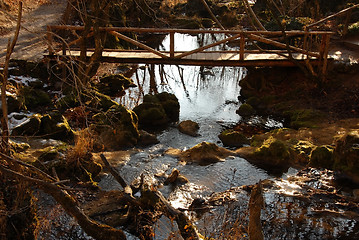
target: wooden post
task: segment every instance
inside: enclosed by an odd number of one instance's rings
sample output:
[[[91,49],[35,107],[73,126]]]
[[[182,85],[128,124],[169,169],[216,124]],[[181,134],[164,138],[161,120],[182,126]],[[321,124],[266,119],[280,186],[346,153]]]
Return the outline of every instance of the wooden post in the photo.
[[[50,26],[47,26],[47,33],[48,49],[49,55],[53,55],[54,53],[52,45],[53,43],[53,38],[51,28]]]
[[[347,34],[348,30],[349,23],[352,12],[352,9],[350,9],[347,13],[344,25],[344,27],[342,35],[345,36]]]
[[[174,43],[175,45],[174,40],[174,32],[170,32],[170,56],[172,59],[175,55],[174,54]]]
[[[243,34],[245,33],[241,34],[240,39],[240,60],[243,61],[244,59],[245,42],[245,34]]]
[[[327,69],[328,49],[329,51],[330,35],[328,34],[323,34],[320,53],[321,57],[321,64],[322,62],[321,68],[321,72],[322,82],[326,81],[325,80]]]
[[[152,64],[149,66],[150,80],[150,92],[156,94],[158,93],[156,82],[155,75],[155,66],[156,65]]]

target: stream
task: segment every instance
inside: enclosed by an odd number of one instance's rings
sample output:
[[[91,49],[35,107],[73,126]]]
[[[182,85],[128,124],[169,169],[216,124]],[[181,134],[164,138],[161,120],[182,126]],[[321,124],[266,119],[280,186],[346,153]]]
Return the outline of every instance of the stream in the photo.
[[[111,161],[129,184],[143,173],[154,185],[160,185],[159,189],[175,208],[183,209],[197,225],[199,232],[209,238],[218,239],[249,239],[247,231],[249,194],[243,186],[256,184],[261,180],[265,180],[263,185],[265,205],[261,216],[265,239],[359,239],[359,219],[358,200],[343,192],[333,184],[334,173],[327,170],[309,169],[299,170],[291,168],[281,176],[273,176],[266,171],[251,164],[245,159],[238,157],[228,157],[225,161],[203,166],[195,164],[180,165],[177,158],[166,155],[165,151],[170,147],[185,150],[201,142],[206,141],[222,146],[218,136],[222,130],[239,122],[241,118],[235,112],[239,106],[238,96],[240,91],[239,82],[246,74],[246,69],[238,67],[213,67],[209,68],[193,66],[155,66],[156,78],[158,91],[174,93],[180,102],[180,121],[187,120],[195,121],[200,125],[199,136],[193,137],[180,133],[174,125],[157,134],[160,143],[146,148],[129,150],[119,162]],[[181,239],[175,224],[163,216],[155,226],[155,240]],[[200,45],[211,42],[212,35],[201,36],[175,35],[177,50],[190,50]],[[218,205],[200,213],[187,210],[194,199],[208,199],[217,192],[222,192]],[[64,239],[91,239],[77,227],[69,217],[57,218],[58,224],[63,223],[61,231],[69,231]],[[190,182],[179,186],[162,186],[163,178],[159,177],[164,173],[170,174],[173,168],[177,168]],[[146,66],[141,66],[133,77],[134,82],[141,81],[145,94],[149,91],[149,74]],[[98,184],[103,190],[122,189],[110,174],[103,174]],[[131,108],[138,102],[139,88],[129,89],[126,96],[117,101]],[[258,117],[250,120],[272,128],[282,127],[282,124],[271,119],[262,119]],[[166,37],[161,47],[168,49],[170,38]],[[129,234],[127,239],[138,239]],[[55,213],[60,210],[55,208]]]

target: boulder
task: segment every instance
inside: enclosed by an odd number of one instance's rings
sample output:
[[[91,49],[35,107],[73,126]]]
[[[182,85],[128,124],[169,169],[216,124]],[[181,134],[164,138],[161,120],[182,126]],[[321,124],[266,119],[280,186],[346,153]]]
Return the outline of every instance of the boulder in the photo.
[[[264,141],[258,148],[257,146],[253,147],[244,147],[237,150],[236,151],[240,156],[245,158],[252,163],[256,165],[269,171],[274,174],[281,173],[289,168],[292,160],[292,156],[290,147],[283,141],[277,139],[271,136]]]
[[[38,135],[43,136],[45,137],[43,138],[50,138],[58,140],[67,141],[73,141],[74,137],[74,132],[69,125],[66,118],[62,116],[59,112],[54,111],[49,114],[46,114],[41,117],[41,123],[40,130],[38,134]]]
[[[179,106],[178,99],[173,94],[165,93],[161,93],[154,95],[145,95],[144,98],[143,103],[135,107],[133,110],[137,115],[139,119],[139,124],[141,128],[148,129],[162,129],[168,126],[169,122],[173,122],[178,121],[179,117]]]
[[[109,96],[116,97],[121,96],[124,94],[124,90],[129,88],[130,87],[135,87],[137,86],[133,83],[132,79],[128,78],[121,74],[114,74],[112,75],[108,75],[102,76],[99,80],[99,81],[95,86],[99,91],[101,93]]]
[[[37,114],[32,115],[28,120],[17,126],[13,129],[11,135],[14,136],[40,136],[44,138],[50,138],[65,141],[72,141],[74,137],[74,132],[69,125],[66,119],[62,115],[57,112],[51,112],[53,113],[43,115]]]
[[[49,95],[44,91],[40,89],[36,89],[31,87],[25,86],[20,89],[20,96],[22,97],[22,101],[25,106],[28,110],[32,110],[37,108],[40,107],[47,107],[52,106],[52,101]]]
[[[184,120],[186,121],[182,121],[178,126],[178,130],[183,133],[194,137],[199,136],[198,131],[200,127],[199,127],[198,123],[195,122],[190,120]]]
[[[359,131],[352,131],[337,140],[333,154],[334,162],[334,169],[339,170],[350,176],[352,180],[359,184]]]
[[[224,146],[233,147],[241,147],[246,144],[249,144],[249,139],[242,133],[241,132],[229,129],[224,131],[218,136],[219,138],[222,142]]]
[[[255,114],[256,112],[252,106],[247,103],[245,103],[241,105],[236,112],[239,115],[243,117],[249,117]]]
[[[92,131],[99,136],[96,140],[96,145],[102,146],[106,149],[117,150],[136,145],[140,137],[138,130],[138,119],[136,114],[132,111],[127,109],[121,105],[113,105],[110,109],[103,113],[100,113],[93,116],[94,122],[96,123],[90,126],[91,131]]]
[[[41,117],[43,117],[39,114],[34,114],[27,120],[14,128],[11,133],[12,136],[33,136],[37,134],[39,132],[41,124]]]
[[[320,168],[325,168],[332,169],[333,167],[334,162],[333,159],[333,149],[331,146],[327,145],[323,145],[315,148],[311,153],[309,165],[310,163],[310,166]]]
[[[203,142],[202,142],[189,149],[185,151],[181,151],[177,149],[170,149],[166,151],[166,153],[173,156],[178,157],[181,162],[185,163],[189,162],[196,163],[202,165],[207,165],[218,162],[223,161],[225,161],[225,158],[232,155],[236,155],[234,152],[218,146],[213,143]]]

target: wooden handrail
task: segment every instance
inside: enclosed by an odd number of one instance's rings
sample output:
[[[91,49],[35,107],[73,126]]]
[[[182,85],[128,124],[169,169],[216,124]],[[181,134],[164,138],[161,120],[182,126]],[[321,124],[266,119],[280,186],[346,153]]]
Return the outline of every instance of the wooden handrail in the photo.
[[[245,49],[246,43],[248,39],[268,44],[283,49],[289,49],[295,53],[301,53],[308,57],[313,57],[322,61],[326,64],[330,35],[334,32],[326,31],[285,31],[285,33],[281,31],[252,31],[232,30],[210,29],[170,29],[148,28],[116,27],[100,27],[99,30],[108,33],[126,41],[138,47],[154,54],[162,58],[171,59],[180,59],[193,54],[201,52],[205,50],[231,41],[240,38],[239,43],[239,60],[244,60],[244,54],[246,53],[257,52],[255,51]],[[175,52],[175,33],[190,34],[224,34],[229,37],[202,47],[188,51]],[[127,32],[146,33],[154,33],[169,34],[170,40],[170,48],[169,52],[161,51],[156,50],[148,46],[121,33],[129,33]],[[86,27],[82,26],[56,25],[47,27],[48,32],[49,52],[50,55],[54,53],[52,46],[53,39],[53,35],[52,31],[57,30],[84,31]],[[305,44],[303,48],[295,46],[287,45],[276,40],[282,38],[284,34],[288,37],[297,37],[301,36],[305,37]],[[323,39],[319,49],[316,52],[308,48],[307,39],[310,36],[319,36]],[[283,51],[277,50],[266,51],[266,53],[270,52],[282,55]],[[78,42],[80,40],[76,39],[67,44],[68,47]],[[88,37],[92,36],[91,31],[88,36]],[[205,51],[208,52],[217,52],[215,51]],[[229,53],[230,51],[225,51]]]
[[[249,34],[256,34],[272,36],[279,36],[283,35],[283,31],[254,31],[232,30],[208,29],[176,29],[162,28],[164,29],[158,28],[143,28],[121,27],[100,27],[99,30],[102,31],[130,32],[143,33],[170,33],[197,34],[209,33],[212,34],[242,34],[240,33]],[[62,25],[52,25],[48,27],[52,29],[65,30],[82,30],[86,29],[82,26]],[[293,30],[291,31],[285,31],[287,36],[300,35],[305,35],[306,31]],[[313,35],[334,34],[334,32],[328,31],[309,31],[308,34]]]

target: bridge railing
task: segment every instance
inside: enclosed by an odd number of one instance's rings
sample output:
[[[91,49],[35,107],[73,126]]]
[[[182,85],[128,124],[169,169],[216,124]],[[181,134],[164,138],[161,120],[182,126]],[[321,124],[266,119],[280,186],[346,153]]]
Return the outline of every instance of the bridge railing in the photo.
[[[326,65],[330,36],[334,32],[324,31],[251,31],[227,30],[181,29],[134,28],[117,27],[101,27],[97,30],[105,32],[134,45],[138,48],[152,53],[162,58],[171,58],[180,59],[190,55],[202,52],[212,52],[207,50],[220,45],[236,42],[240,44],[237,52],[239,55],[239,60],[245,61],[245,54],[250,53],[269,53],[276,54],[290,58],[292,53],[300,53],[304,58],[320,60]],[[56,54],[59,50],[54,43],[62,42],[62,54],[66,56],[66,50],[70,50],[74,47],[80,44],[82,36],[80,32],[86,29],[82,26],[57,25],[59,26],[48,26],[48,31],[49,55]],[[176,48],[175,33],[195,35],[202,34],[221,34],[226,37],[223,39],[190,51],[175,51]],[[134,38],[128,37],[134,33],[139,34],[169,34],[170,42],[170,51],[159,51],[141,42]],[[91,28],[86,37],[91,38],[94,34]],[[73,35],[67,41],[63,40],[65,35]],[[228,50],[222,52],[234,52]],[[63,36],[59,36],[61,31]]]

